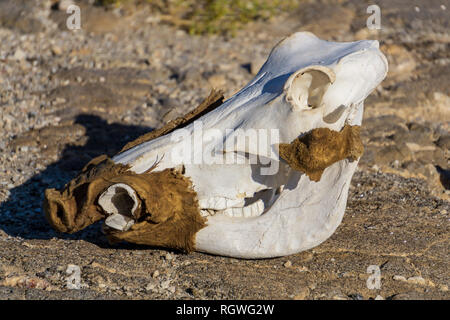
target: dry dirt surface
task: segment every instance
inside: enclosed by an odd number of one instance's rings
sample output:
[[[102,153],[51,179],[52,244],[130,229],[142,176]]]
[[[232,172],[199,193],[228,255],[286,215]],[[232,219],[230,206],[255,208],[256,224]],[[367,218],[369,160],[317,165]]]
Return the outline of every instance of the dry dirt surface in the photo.
[[[2,0],[0,7],[0,299],[376,299],[449,299],[449,239],[450,55],[450,3],[446,1],[377,0],[381,10],[381,30],[366,29],[368,1],[302,1],[298,9],[268,21],[250,23],[233,37],[216,35],[194,36],[165,23],[145,6],[110,9],[91,5],[88,1],[76,2],[81,6],[82,28],[77,31],[68,30],[65,24],[67,15],[54,1]],[[272,48],[283,37],[298,30],[308,30],[325,39],[343,41],[369,38],[378,40],[390,63],[389,76],[367,100],[362,133],[365,151],[351,186],[346,214],[342,223],[331,238],[314,249],[283,258],[260,260],[240,260],[197,253],[185,254],[123,243],[110,246],[97,224],[73,235],[58,234],[45,221],[41,206],[44,190],[49,187],[61,187],[93,157],[105,153],[113,156],[125,143],[194,108],[209,92],[211,87],[224,88],[228,98],[252,78]],[[68,266],[80,270],[80,289],[68,289]],[[378,289],[366,284],[371,274],[369,265],[380,268],[381,283]]]

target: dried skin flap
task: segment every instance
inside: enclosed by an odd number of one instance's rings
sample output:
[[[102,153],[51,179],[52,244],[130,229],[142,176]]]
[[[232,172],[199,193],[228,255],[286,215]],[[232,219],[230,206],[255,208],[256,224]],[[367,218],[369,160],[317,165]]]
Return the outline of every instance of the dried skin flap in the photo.
[[[191,123],[205,114],[213,110],[222,104],[224,99],[223,92],[219,90],[218,91],[213,89],[208,97],[197,107],[183,116],[175,119],[167,123],[167,124],[160,128],[143,135],[125,145],[120,152],[120,153],[128,150],[138,145],[143,143],[154,139],[167,134],[175,130],[176,129],[184,127]]]
[[[124,240],[133,243],[165,247],[183,250],[189,252],[195,250],[195,234],[205,226],[205,220],[200,214],[196,194],[192,187],[191,181],[175,169],[167,169],[160,172],[137,174],[127,174],[113,178],[112,183],[126,183],[132,187],[138,195],[141,202],[141,213],[136,223],[126,232],[110,231],[107,237],[112,241]]]
[[[360,126],[355,126],[345,125],[340,132],[331,130],[327,128],[319,128],[311,130],[310,132],[294,140],[290,144],[282,143],[279,146],[280,157],[286,161],[293,169],[305,173],[313,181],[319,181],[325,169],[336,162],[344,159],[357,160],[363,153],[364,148],[360,138]]]
[[[72,233],[80,230],[99,220],[105,218],[105,215],[100,207],[96,204],[97,196],[111,184],[108,180],[128,170],[126,166],[116,164],[106,156],[102,155],[92,160],[85,166],[77,177],[69,182],[61,192],[54,189],[47,189],[45,192],[44,204],[43,204],[46,217],[50,224],[58,231]]]
[[[116,165],[108,157],[102,156],[91,161],[76,179],[71,181],[62,192],[49,188],[45,193],[44,208],[47,219],[52,226],[59,231],[72,233],[80,230],[101,219],[107,217],[97,202],[98,197],[111,185],[119,183],[127,184],[135,190],[138,196],[139,203],[135,215],[137,223],[133,225],[129,231],[119,232],[109,230],[108,237],[111,241],[124,240],[134,243],[173,248],[188,251],[194,250],[194,241],[196,232],[206,225],[200,214],[196,194],[192,187],[191,181],[175,169],[166,169],[162,171],[137,174],[130,171],[124,165]]]

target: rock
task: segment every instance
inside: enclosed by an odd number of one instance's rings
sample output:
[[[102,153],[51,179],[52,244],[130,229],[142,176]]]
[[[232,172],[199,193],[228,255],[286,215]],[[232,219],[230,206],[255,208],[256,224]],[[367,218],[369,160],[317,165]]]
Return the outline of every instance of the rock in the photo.
[[[355,37],[356,40],[368,40],[377,39],[379,35],[380,31],[376,29],[369,29],[366,27],[363,28],[356,32]]]
[[[409,123],[408,126],[409,132],[409,136],[406,142],[410,142],[425,146],[432,145],[432,143],[436,138],[434,131],[430,128],[432,126],[428,125],[425,125],[417,123]]]
[[[349,297],[353,300],[364,300],[364,298],[361,294],[357,293],[353,294],[350,294]]]
[[[398,275],[394,275],[393,278],[393,280],[405,282],[412,284],[426,286],[424,285],[434,286],[434,284],[430,281],[425,280],[423,277],[419,276],[415,276],[407,278],[403,276]]]
[[[212,88],[218,89],[225,88],[227,83],[225,76],[221,74],[217,74],[210,76],[208,79],[208,81]]]
[[[300,272],[305,272],[310,270],[305,266],[301,266],[303,267],[299,267],[296,269]]]
[[[446,118],[447,120],[450,116],[450,107],[449,109],[450,103],[450,97],[447,93],[436,91],[438,92],[433,92],[432,99],[431,104],[432,102],[432,108],[437,110],[437,114],[441,114],[441,118]]]
[[[284,263],[284,267],[288,268],[292,267],[292,262],[289,260]]]
[[[292,298],[295,300],[303,300],[307,299],[310,293],[310,291],[308,287],[304,287],[299,290],[299,292]]]
[[[163,280],[160,284],[160,287],[163,289],[168,289],[171,281],[169,280],[165,280],[164,282]]]
[[[66,12],[69,7],[70,6],[76,4],[71,0],[60,0],[58,4],[58,10]]]
[[[389,66],[388,78],[398,81],[409,79],[416,67],[416,61],[413,55],[407,49],[402,46],[394,44],[380,46],[382,51],[386,54],[388,60]]]
[[[436,145],[442,149],[447,151],[450,150],[450,135],[446,135],[442,136],[437,140]]]
[[[302,22],[302,30],[311,32],[322,38],[331,40],[332,38],[343,37],[350,29],[355,13],[352,9],[336,5],[329,4],[325,6],[318,3],[314,3],[299,8],[301,13],[300,18]]]
[[[51,50],[54,55],[57,56],[61,55],[62,53],[62,49],[58,46],[54,45],[56,46],[52,46]]]
[[[408,129],[405,120],[397,116],[389,115],[381,115],[383,116],[371,117],[364,120],[364,124],[362,128],[362,136],[370,142],[374,142],[387,139],[387,137],[392,136],[395,138],[397,136],[399,140],[404,139],[408,136]]]
[[[45,15],[46,8],[44,3],[42,2],[26,0],[2,0],[0,3],[0,26],[19,31],[22,33],[35,33],[43,31],[45,27],[42,21],[39,17],[41,15]]]
[[[148,292],[151,292],[155,290],[157,287],[157,285],[155,281],[151,281],[145,286],[145,290]]]
[[[407,279],[408,283],[423,285],[426,285],[427,283],[425,279],[423,277],[419,276],[413,276],[415,277],[410,277]]]
[[[41,289],[46,289],[51,287],[51,284],[47,281],[45,279],[41,279],[36,277],[30,277],[25,275],[22,275],[18,276],[14,276],[5,278],[1,283],[1,285],[11,287],[20,287],[28,289],[34,289],[32,288]]]
[[[406,282],[407,280],[404,276],[396,275],[394,275],[393,278],[393,280]]]
[[[6,239],[8,236],[8,234],[4,231],[1,229],[0,230],[0,238]]]
[[[423,148],[423,147],[418,149],[420,150],[414,152],[414,156],[420,164],[429,164],[438,165],[442,167],[447,167],[447,160],[445,154],[445,153],[442,149],[438,148],[433,149],[429,148]]]
[[[165,259],[166,261],[170,261],[174,259],[174,257],[168,252],[167,254],[166,252]]]
[[[436,149],[435,146],[431,145],[427,145],[425,146],[415,143],[411,142],[407,142],[406,145],[410,150],[411,151],[416,153],[417,152],[424,152],[422,151],[428,152],[432,152]]]
[[[186,70],[185,71],[178,74],[178,81],[182,83],[184,85],[189,88],[194,87],[196,87],[203,84],[205,80],[201,73],[193,68],[190,68]]]
[[[431,129],[419,124],[414,123],[408,125],[410,130],[404,130],[406,131],[400,130],[393,134],[393,139],[397,144],[404,143],[409,143],[413,145],[419,146],[417,149],[420,149],[420,146],[428,147],[433,146],[434,137],[434,133]],[[415,151],[417,150],[412,150]]]
[[[383,164],[388,165],[392,163],[397,160],[401,163],[407,162],[412,159],[412,153],[405,143],[400,144],[392,145],[384,147],[376,153],[375,158],[375,163],[379,165],[379,164]]]
[[[336,294],[332,296],[331,299],[334,300],[349,300],[350,298],[342,294]]]
[[[417,177],[422,179],[426,179],[427,183],[431,190],[431,194],[440,197],[447,200],[449,195],[446,191],[446,189],[449,189],[450,181],[450,176],[449,171],[442,168],[441,166],[429,163],[425,164],[421,163],[418,161],[412,161],[404,164],[403,168],[406,170],[406,176]],[[435,160],[433,158],[433,163]]]
[[[176,287],[174,286],[170,286],[166,289],[171,293],[174,294],[176,291]]]
[[[27,57],[25,52],[19,48],[15,51],[15,52],[13,56],[12,57],[13,60],[21,61],[26,59],[26,57]]]

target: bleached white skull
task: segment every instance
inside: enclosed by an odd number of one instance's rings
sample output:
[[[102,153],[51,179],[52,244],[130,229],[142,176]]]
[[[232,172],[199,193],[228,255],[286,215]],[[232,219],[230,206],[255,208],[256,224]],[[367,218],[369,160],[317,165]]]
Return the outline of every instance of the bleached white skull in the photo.
[[[106,216],[106,230],[113,233],[114,238],[135,242],[183,248],[183,245],[155,241],[139,240],[143,237],[165,238],[169,236],[163,232],[183,232],[191,222],[176,218],[169,213],[152,214],[165,209],[165,205],[153,205],[160,197],[176,203],[174,211],[186,209],[187,197],[199,199],[193,205],[204,220],[204,224],[189,233],[195,250],[221,255],[245,258],[257,258],[281,256],[296,253],[316,246],[330,237],[342,220],[346,205],[349,185],[362,150],[358,136],[363,114],[363,101],[386,76],[387,62],[376,41],[365,41],[338,43],[321,40],[310,33],[301,32],[294,34],[280,42],[271,52],[266,62],[253,80],[240,91],[221,105],[185,126],[151,140],[142,139],[111,159],[108,166],[120,166],[120,173],[127,172],[135,176],[124,179],[115,178],[117,173],[111,173],[95,186],[85,186],[85,195],[75,195],[74,189],[81,184],[80,180],[67,188],[65,194],[52,190],[46,192],[46,210],[50,222],[60,230],[72,232]],[[193,192],[178,198],[168,185],[177,185],[179,176],[186,177],[192,184]],[[172,169],[173,178],[155,177],[142,182],[139,176],[167,172]],[[157,228],[158,223],[170,223],[176,226],[162,231]],[[143,223],[152,224],[152,229],[138,230]],[[95,163],[84,171],[95,170]],[[113,171],[99,168],[99,172]],[[75,203],[69,206],[68,199]]]

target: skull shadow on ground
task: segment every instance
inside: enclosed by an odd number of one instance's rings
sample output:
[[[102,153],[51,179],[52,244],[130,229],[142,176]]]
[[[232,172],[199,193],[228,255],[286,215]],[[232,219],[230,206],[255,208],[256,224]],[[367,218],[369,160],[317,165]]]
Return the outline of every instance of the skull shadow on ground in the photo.
[[[32,177],[22,184],[10,190],[10,194],[7,200],[0,204],[0,229],[10,236],[26,239],[49,239],[53,238],[68,239],[81,239],[95,244],[101,247],[106,247],[110,246],[106,238],[101,232],[101,222],[96,223],[74,234],[65,234],[55,231],[45,219],[42,207],[44,192],[46,188],[61,188],[75,176],[91,158],[104,154],[112,157],[128,142],[154,129],[147,127],[114,123],[110,124],[98,116],[87,114],[81,114],[76,117],[75,124],[85,126],[87,141],[83,146],[66,144],[58,161],[49,165],[44,171]],[[114,247],[141,247],[136,245],[120,243]]]

